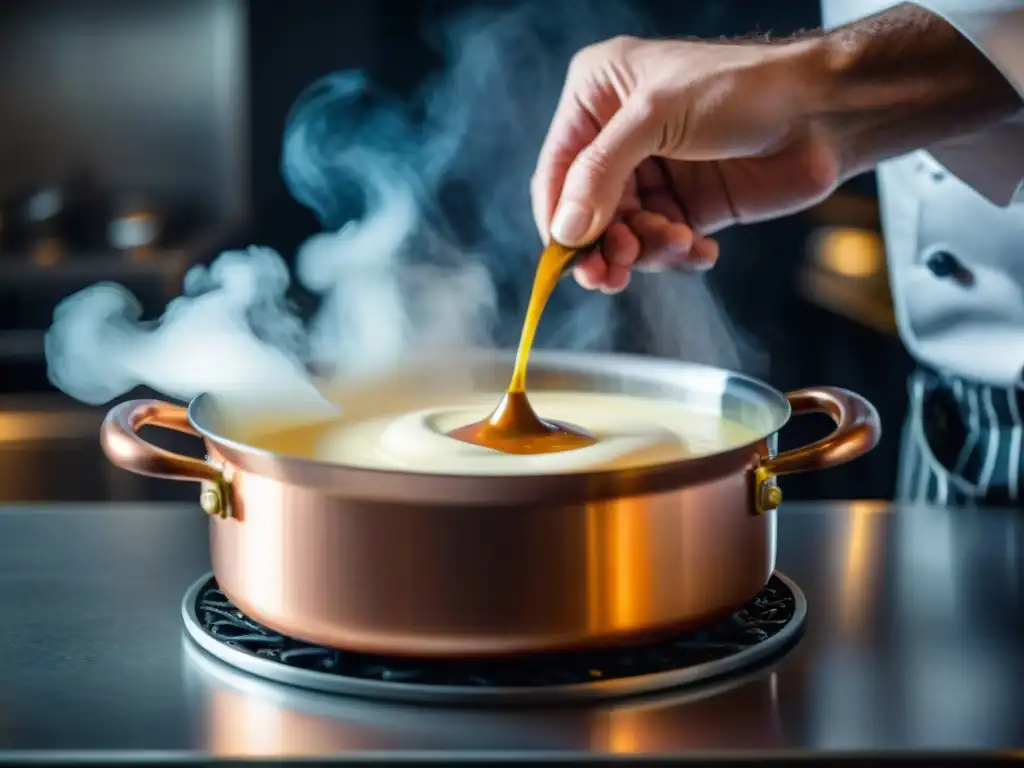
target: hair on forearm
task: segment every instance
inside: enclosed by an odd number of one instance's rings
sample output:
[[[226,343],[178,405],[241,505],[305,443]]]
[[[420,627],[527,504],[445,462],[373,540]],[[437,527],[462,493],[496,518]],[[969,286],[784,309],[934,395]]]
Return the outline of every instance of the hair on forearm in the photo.
[[[881,160],[955,136],[962,135],[1014,114],[1023,104],[1015,89],[979,49],[946,20],[912,3],[907,3],[836,29],[826,34],[831,89],[837,95],[831,104],[833,122],[840,134],[845,133],[855,170],[861,170]]]

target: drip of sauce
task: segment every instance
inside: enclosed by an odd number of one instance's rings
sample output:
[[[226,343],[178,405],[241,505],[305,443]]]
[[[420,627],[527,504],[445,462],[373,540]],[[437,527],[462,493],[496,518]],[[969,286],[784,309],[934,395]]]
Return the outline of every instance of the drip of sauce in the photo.
[[[528,359],[542,312],[553,290],[573,261],[577,252],[553,241],[544,250],[539,261],[518,348],[510,384],[499,405],[487,419],[457,428],[449,432],[449,436],[458,440],[511,454],[538,454],[558,452],[591,446],[598,441],[594,436],[581,428],[567,424],[544,420],[537,415],[526,395],[526,371]]]

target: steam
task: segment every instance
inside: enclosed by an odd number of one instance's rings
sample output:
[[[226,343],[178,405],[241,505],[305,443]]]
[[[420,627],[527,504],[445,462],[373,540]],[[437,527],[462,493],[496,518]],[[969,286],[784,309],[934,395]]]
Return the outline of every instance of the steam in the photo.
[[[508,11],[475,11],[445,23],[432,37],[449,65],[408,100],[379,92],[361,71],[328,75],[301,94],[288,119],[283,142],[282,173],[294,198],[315,212],[326,231],[309,239],[296,254],[296,281],[319,297],[319,311],[305,323],[289,304],[290,275],[282,257],[266,247],[224,253],[209,267],[194,267],[186,276],[182,292],[156,321],[143,321],[140,303],[122,286],[99,283],[61,302],[45,341],[50,380],[70,396],[92,405],[107,402],[141,385],[183,401],[203,392],[235,396],[273,392],[314,402],[318,395],[307,370],[312,366],[354,377],[389,369],[413,351],[419,354],[462,352],[474,348],[512,346],[517,339],[540,245],[529,210],[529,178],[571,54],[590,42],[623,33],[643,34],[644,26],[627,6],[583,1],[572,3],[530,3]],[[567,280],[554,295],[537,334],[540,348],[614,349],[623,324],[649,351],[735,369],[750,360],[701,277],[677,275],[637,275],[626,300],[586,292]],[[624,319],[629,306],[640,309]]]

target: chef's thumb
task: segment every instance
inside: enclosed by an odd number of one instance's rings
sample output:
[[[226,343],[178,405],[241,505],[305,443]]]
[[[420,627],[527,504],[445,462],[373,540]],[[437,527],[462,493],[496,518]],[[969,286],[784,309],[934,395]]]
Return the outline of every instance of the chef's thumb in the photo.
[[[578,247],[593,243],[610,224],[620,203],[627,182],[639,164],[657,150],[660,131],[651,110],[641,108],[635,103],[626,102],[612,117],[595,138],[575,159],[567,172],[560,197],[550,227],[551,238],[564,245]]]

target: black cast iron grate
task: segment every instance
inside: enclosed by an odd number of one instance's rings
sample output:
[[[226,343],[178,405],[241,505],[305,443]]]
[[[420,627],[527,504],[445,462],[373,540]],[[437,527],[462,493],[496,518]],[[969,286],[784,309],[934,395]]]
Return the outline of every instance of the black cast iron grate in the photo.
[[[600,651],[536,655],[517,659],[480,661],[419,660],[387,658],[320,647],[286,637],[249,619],[231,603],[212,578],[199,590],[195,608],[201,627],[207,634],[230,647],[293,668],[368,681],[443,686],[534,688],[626,678],[677,670],[722,660],[757,646],[781,632],[794,618],[797,604],[792,590],[774,574],[768,584],[747,606],[710,627],[656,643]]]

